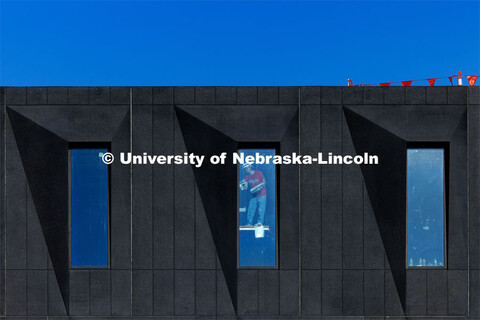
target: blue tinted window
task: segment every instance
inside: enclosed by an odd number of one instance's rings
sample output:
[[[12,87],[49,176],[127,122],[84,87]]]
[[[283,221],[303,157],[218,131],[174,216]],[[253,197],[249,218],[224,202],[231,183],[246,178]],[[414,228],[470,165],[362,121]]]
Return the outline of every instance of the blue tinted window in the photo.
[[[276,266],[276,169],[274,164],[254,164],[251,165],[241,164],[239,166],[239,267],[255,267]],[[275,155],[275,149],[240,149],[239,154],[255,156],[256,153],[263,156],[271,156]]]
[[[74,267],[103,267],[108,266],[108,171],[108,166],[102,162],[102,156],[108,149],[71,149],[70,155],[71,203],[71,215],[70,219],[71,231],[71,265]]]
[[[407,247],[407,260],[408,266],[444,266],[445,240],[444,235],[445,211],[444,198],[445,194],[444,159],[444,149],[407,149],[407,228],[408,232]]]

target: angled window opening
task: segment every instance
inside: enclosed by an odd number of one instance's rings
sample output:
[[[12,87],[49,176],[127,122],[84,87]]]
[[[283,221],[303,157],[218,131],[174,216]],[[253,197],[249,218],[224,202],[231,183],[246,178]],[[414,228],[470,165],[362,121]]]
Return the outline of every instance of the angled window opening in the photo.
[[[409,143],[407,149],[407,268],[446,268],[446,231],[448,195],[448,165],[449,151],[448,144],[442,143]]]
[[[237,164],[238,170],[238,207],[238,227],[237,231],[238,247],[238,268],[277,268],[278,245],[277,236],[277,219],[278,171],[276,165],[270,162],[270,164],[258,162],[248,163]],[[245,159],[258,155],[262,157],[278,155],[278,145],[269,144],[241,143],[237,154],[243,155]]]
[[[109,176],[109,166],[102,161],[102,155],[110,150],[106,144],[71,144],[69,148],[69,215],[70,237],[70,265],[74,268],[104,268],[109,266],[109,206]]]

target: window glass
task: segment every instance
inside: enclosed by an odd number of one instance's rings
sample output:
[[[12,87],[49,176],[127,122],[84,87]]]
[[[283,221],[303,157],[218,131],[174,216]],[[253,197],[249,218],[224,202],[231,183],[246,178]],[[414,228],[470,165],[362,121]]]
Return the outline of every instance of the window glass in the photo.
[[[108,234],[109,230],[108,225],[108,166],[102,162],[102,157],[103,153],[107,152],[107,149],[70,149],[70,197],[71,201],[70,206],[71,214],[70,218],[71,232],[71,263],[72,267],[104,267],[108,266]]]
[[[408,266],[416,267],[433,266],[444,266],[445,242],[444,232],[445,228],[445,204],[444,149],[407,149],[407,260]]]
[[[238,164],[239,175],[239,267],[272,267],[276,266],[276,168],[274,164],[263,164],[259,163],[247,164]],[[238,154],[244,154],[245,157],[249,156],[253,156],[257,153],[264,156],[275,155],[275,149],[240,149]]]

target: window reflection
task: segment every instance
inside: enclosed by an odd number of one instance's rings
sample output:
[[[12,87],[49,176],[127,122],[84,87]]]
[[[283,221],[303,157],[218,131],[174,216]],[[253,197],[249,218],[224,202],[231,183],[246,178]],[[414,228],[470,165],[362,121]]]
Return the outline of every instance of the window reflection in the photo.
[[[242,267],[265,266],[276,266],[276,169],[274,164],[245,164],[239,165],[239,265]],[[240,149],[239,153],[246,156],[258,153],[261,155],[275,155],[275,149]]]
[[[102,162],[102,156],[108,149],[70,149],[70,208],[71,212],[70,216],[71,232],[71,263],[72,267],[104,267],[108,266],[108,166]]]
[[[407,149],[407,228],[408,232],[407,245],[407,260],[408,266],[415,266],[419,267],[430,266],[445,266],[444,258],[445,242],[444,234],[445,212],[444,198],[445,194],[444,177],[444,149],[435,149]]]

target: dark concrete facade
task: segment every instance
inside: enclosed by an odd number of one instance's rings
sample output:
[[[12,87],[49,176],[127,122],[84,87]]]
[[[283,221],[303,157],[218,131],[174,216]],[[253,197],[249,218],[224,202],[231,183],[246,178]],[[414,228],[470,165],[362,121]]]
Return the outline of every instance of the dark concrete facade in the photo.
[[[50,316],[205,317],[231,318],[236,317],[369,317],[373,319],[413,317],[480,317],[480,104],[479,87],[112,87],[90,88],[80,87],[18,88],[0,88],[1,113],[0,228],[0,317],[28,316],[36,319]],[[115,156],[120,152],[167,154],[190,152],[209,154],[234,151],[241,142],[275,143],[282,154],[329,152],[348,154],[368,152],[378,154],[382,163],[378,167],[342,166],[279,166],[278,269],[237,269],[236,232],[236,168],[228,165],[196,169],[185,165],[126,166],[115,163],[111,166],[110,265],[107,269],[70,269],[68,262],[68,182],[66,154],[69,144],[76,142],[108,142]],[[443,142],[449,146],[447,246],[447,269],[405,269],[405,153],[407,142]]]

